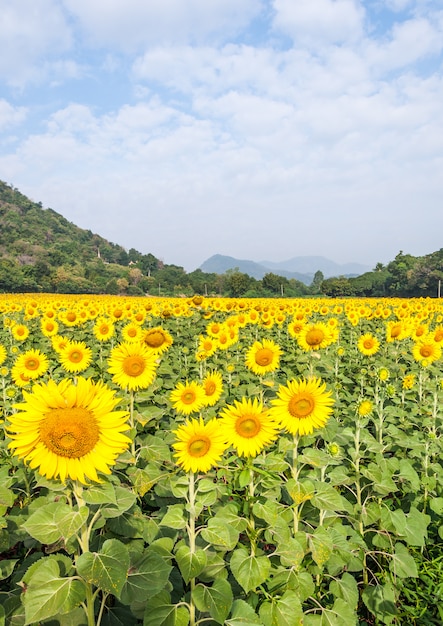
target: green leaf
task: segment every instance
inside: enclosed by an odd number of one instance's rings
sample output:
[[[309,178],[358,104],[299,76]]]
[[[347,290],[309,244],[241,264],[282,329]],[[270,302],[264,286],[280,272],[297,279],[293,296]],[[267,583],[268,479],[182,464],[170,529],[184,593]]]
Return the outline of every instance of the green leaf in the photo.
[[[328,560],[332,554],[333,544],[331,537],[327,533],[323,527],[319,527],[309,539],[309,543],[314,561],[321,568]]]
[[[3,559],[5,560],[0,560],[0,580],[3,580],[9,577],[12,573],[14,569],[15,565],[19,560],[20,559]]]
[[[395,603],[395,595],[394,590],[391,584],[387,583],[384,585],[379,585],[367,587],[364,590],[362,596],[363,601],[368,610],[374,615],[384,624],[391,624],[398,612]]]
[[[334,487],[326,483],[315,481],[315,492],[311,499],[311,502],[314,507],[325,510],[334,511],[339,511],[347,508],[345,503],[344,505],[342,496],[338,493]]]
[[[356,580],[350,573],[344,573],[342,577],[332,580],[329,586],[330,591],[336,598],[340,598],[346,601],[352,608],[356,609],[359,601],[359,593]]]
[[[116,505],[116,497],[114,487],[111,482],[104,482],[100,484],[94,484],[87,488],[83,488],[82,496],[84,500],[87,504],[96,505],[112,504]]]
[[[172,566],[156,552],[151,550],[130,564],[127,579],[122,589],[120,596],[122,603],[128,605],[135,601],[143,601],[159,593],[167,584]]]
[[[83,582],[73,577],[60,577],[60,565],[56,558],[47,557],[34,564],[32,574],[27,581],[26,593],[22,595],[25,612],[25,626],[34,624],[59,614],[68,613],[85,600],[85,586]]]
[[[389,566],[391,571],[397,576],[401,578],[412,577],[418,577],[418,572],[416,562],[404,544],[400,543],[396,543],[394,552]]]
[[[41,507],[31,514],[27,520],[23,523],[23,528],[34,538],[44,544],[54,543],[62,538],[67,539],[73,535],[81,526],[87,518],[88,513],[86,507],[82,507],[81,512],[73,511],[70,506],[62,502],[53,502]]]
[[[169,505],[167,511],[160,522],[160,526],[165,526],[171,528],[178,529],[182,529],[186,527],[187,522],[184,513],[184,506],[180,504]]]
[[[233,600],[233,594],[229,582],[223,579],[217,579],[211,587],[199,584],[195,587],[193,597],[197,608],[203,612],[208,612],[211,617],[219,624],[224,624],[227,617],[231,609]]]
[[[187,626],[189,622],[189,612],[185,607],[181,606],[177,607],[175,604],[171,604],[171,600],[170,595],[166,592],[162,592],[147,602],[144,615],[143,626]]]
[[[288,590],[284,593],[282,597],[276,601],[272,602],[267,601],[262,604],[259,611],[260,616],[265,626],[302,626],[303,622],[303,612],[301,603],[296,592]]]
[[[233,552],[230,562],[230,568],[235,578],[246,593],[257,588],[262,583],[266,580],[269,574],[271,566],[269,559],[265,556],[261,556],[249,555],[247,551],[243,548],[239,548]]]
[[[199,549],[192,553],[188,545],[183,544],[178,547],[175,556],[179,569],[186,584],[193,578],[196,578],[203,570],[206,566],[207,560],[206,551]]]
[[[91,583],[100,589],[117,597],[119,597],[127,578],[129,566],[129,556],[128,549],[123,543],[116,539],[110,539],[104,542],[100,552],[87,552],[81,555],[77,561],[77,566],[78,572],[87,582]]]
[[[304,559],[305,553],[303,547],[297,539],[291,537],[283,543],[278,545],[276,551],[280,558],[282,565],[289,567],[298,567]]]
[[[202,530],[201,535],[205,541],[219,548],[225,549],[229,551],[234,549],[238,542],[239,536],[239,532],[229,524],[227,524],[225,520],[214,517],[209,519],[207,527]]]
[[[233,603],[231,613],[231,617],[226,622],[226,626],[263,626],[263,622],[259,618],[252,607],[248,603],[241,599],[236,599]]]
[[[102,508],[101,512],[104,517],[109,518],[118,517],[133,506],[137,499],[137,495],[128,489],[116,485],[115,490],[115,497],[116,503]]]

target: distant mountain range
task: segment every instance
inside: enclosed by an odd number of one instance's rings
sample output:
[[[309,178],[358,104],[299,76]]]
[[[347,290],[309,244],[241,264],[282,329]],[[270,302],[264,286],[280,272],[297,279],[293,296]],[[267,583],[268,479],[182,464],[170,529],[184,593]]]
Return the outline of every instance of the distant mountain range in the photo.
[[[306,256],[294,257],[288,260],[280,262],[264,261],[256,262],[249,260],[243,260],[228,256],[217,254],[207,259],[199,268],[202,272],[222,274],[229,270],[236,269],[258,280],[262,279],[265,274],[272,272],[289,279],[293,278],[309,285],[317,271],[321,271],[325,278],[341,276],[351,277],[360,275],[372,270],[369,266],[357,263],[350,263],[340,264],[321,256]]]

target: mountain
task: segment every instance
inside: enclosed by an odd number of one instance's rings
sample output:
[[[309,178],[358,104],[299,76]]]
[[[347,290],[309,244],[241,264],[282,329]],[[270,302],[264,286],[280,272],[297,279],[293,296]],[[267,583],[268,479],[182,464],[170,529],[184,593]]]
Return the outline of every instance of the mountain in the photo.
[[[199,269],[204,272],[221,274],[236,268],[241,272],[260,280],[266,274],[272,272],[289,279],[293,278],[309,286],[316,272],[321,271],[325,278],[336,276],[356,276],[369,271],[369,267],[356,263],[338,264],[324,257],[316,256],[295,257],[287,261],[277,263],[268,261],[263,261],[259,263],[249,260],[241,260],[233,257],[217,254],[212,256],[201,265]]]
[[[352,263],[339,264],[322,256],[298,256],[285,261],[279,262],[261,261],[259,264],[275,271],[280,270],[284,270],[292,272],[297,272],[314,276],[316,271],[321,271],[326,278],[340,276],[356,276],[372,270],[369,266],[357,263]]]

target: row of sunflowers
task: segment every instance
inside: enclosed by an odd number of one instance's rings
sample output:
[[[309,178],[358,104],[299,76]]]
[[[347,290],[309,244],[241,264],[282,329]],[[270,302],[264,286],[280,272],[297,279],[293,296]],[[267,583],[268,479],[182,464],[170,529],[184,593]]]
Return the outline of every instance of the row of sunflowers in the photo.
[[[327,624],[426,623],[443,618],[443,604],[429,602],[436,589],[418,593],[417,579],[435,562],[443,532],[439,517],[443,511],[441,451],[443,304],[436,299],[311,299],[135,298],[28,294],[0,296],[0,417],[3,427],[0,502],[3,511],[0,612],[5,624],[145,624],[149,626],[196,624],[319,625]]]

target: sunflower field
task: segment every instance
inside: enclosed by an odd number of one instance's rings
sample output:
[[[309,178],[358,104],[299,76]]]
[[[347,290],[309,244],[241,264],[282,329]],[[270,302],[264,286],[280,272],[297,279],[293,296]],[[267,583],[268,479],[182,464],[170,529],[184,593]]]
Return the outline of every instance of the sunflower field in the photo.
[[[334,626],[443,623],[443,487],[442,402],[443,302],[438,299],[292,299],[156,298],[0,294],[0,422],[2,427],[0,473],[0,626],[188,626]]]

